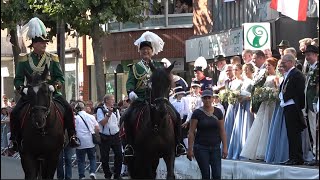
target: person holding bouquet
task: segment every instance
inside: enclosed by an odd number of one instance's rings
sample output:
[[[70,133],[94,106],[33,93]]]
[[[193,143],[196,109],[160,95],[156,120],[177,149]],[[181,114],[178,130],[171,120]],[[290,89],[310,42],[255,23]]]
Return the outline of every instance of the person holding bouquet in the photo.
[[[235,116],[237,112],[238,108],[237,109],[238,103],[238,99],[237,99],[240,94],[239,92],[243,82],[241,74],[242,74],[242,65],[240,64],[233,65],[229,64],[231,65],[227,65],[227,74],[229,79],[234,79],[229,83],[225,83],[230,85],[229,86],[228,105],[228,107],[226,112],[225,125],[225,129],[227,137],[227,146],[229,146],[230,141],[233,128],[234,124]],[[233,76],[233,78],[231,77],[229,76]]]
[[[268,133],[273,112],[274,112],[276,102],[270,97],[277,89],[275,78],[276,78],[276,73],[275,69],[277,65],[277,59],[273,58],[268,58],[265,63],[266,67],[267,75],[266,80],[262,88],[260,89],[261,93],[254,93],[255,97],[255,100],[259,100],[262,102],[259,108],[255,119],[249,132],[249,134],[245,144],[240,155],[242,157],[250,159],[255,159],[264,160],[265,158],[266,147],[268,138]],[[255,91],[259,90],[259,88],[256,88]]]
[[[239,103],[237,113],[236,113],[234,125],[231,136],[230,143],[228,150],[228,159],[239,159],[240,154],[243,147],[245,143],[254,118],[253,114],[250,110],[250,98],[253,85],[253,74],[255,69],[253,65],[249,63],[250,64],[244,64],[243,66],[244,76],[242,85],[240,91]]]

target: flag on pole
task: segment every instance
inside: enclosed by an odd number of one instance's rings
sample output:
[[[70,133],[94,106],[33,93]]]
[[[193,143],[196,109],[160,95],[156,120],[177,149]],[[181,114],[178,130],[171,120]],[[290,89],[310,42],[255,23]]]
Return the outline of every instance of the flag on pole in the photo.
[[[297,21],[306,21],[307,15],[308,0],[271,0],[270,7],[271,8],[280,12],[284,15],[289,17]]]

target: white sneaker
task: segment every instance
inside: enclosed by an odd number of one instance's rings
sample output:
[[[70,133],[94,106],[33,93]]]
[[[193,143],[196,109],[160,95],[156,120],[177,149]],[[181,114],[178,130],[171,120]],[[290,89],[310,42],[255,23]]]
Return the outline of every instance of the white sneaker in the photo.
[[[96,177],[95,173],[90,173],[90,178],[94,180],[96,179]]]

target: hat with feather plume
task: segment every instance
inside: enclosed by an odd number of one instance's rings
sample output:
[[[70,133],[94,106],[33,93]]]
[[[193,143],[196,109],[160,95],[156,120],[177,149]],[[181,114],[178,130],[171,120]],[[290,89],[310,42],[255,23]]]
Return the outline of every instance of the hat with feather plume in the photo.
[[[207,60],[202,56],[198,57],[195,61],[194,66],[194,71],[204,71],[207,67]]]
[[[30,48],[34,43],[39,42],[49,42],[49,39],[46,38],[47,34],[46,30],[46,26],[44,24],[39,18],[35,17],[34,17],[26,24],[21,28],[22,33],[25,33],[23,32],[27,31],[27,38],[33,41],[32,42],[29,46]]]
[[[141,37],[134,42],[134,45],[138,46],[138,51],[139,53],[140,49],[146,46],[147,46],[153,49],[152,55],[158,54],[159,52],[163,51],[164,43],[164,41],[156,34],[152,32],[148,31],[145,31],[141,36]]]

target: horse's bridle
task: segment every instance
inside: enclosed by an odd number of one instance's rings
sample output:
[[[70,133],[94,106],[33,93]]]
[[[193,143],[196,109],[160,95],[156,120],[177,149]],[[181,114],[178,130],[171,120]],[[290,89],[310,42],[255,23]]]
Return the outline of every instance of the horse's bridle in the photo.
[[[33,111],[37,110],[41,110],[45,112],[44,115],[44,116],[46,120],[51,111],[50,112],[51,107],[52,93],[51,91],[49,94],[49,104],[48,108],[47,106],[37,106],[37,105],[32,107],[30,112],[31,112],[32,115]],[[37,84],[33,85],[28,84],[27,86],[30,87],[41,86],[39,85],[47,83],[47,81],[43,81]],[[42,127],[41,129],[43,129]]]

